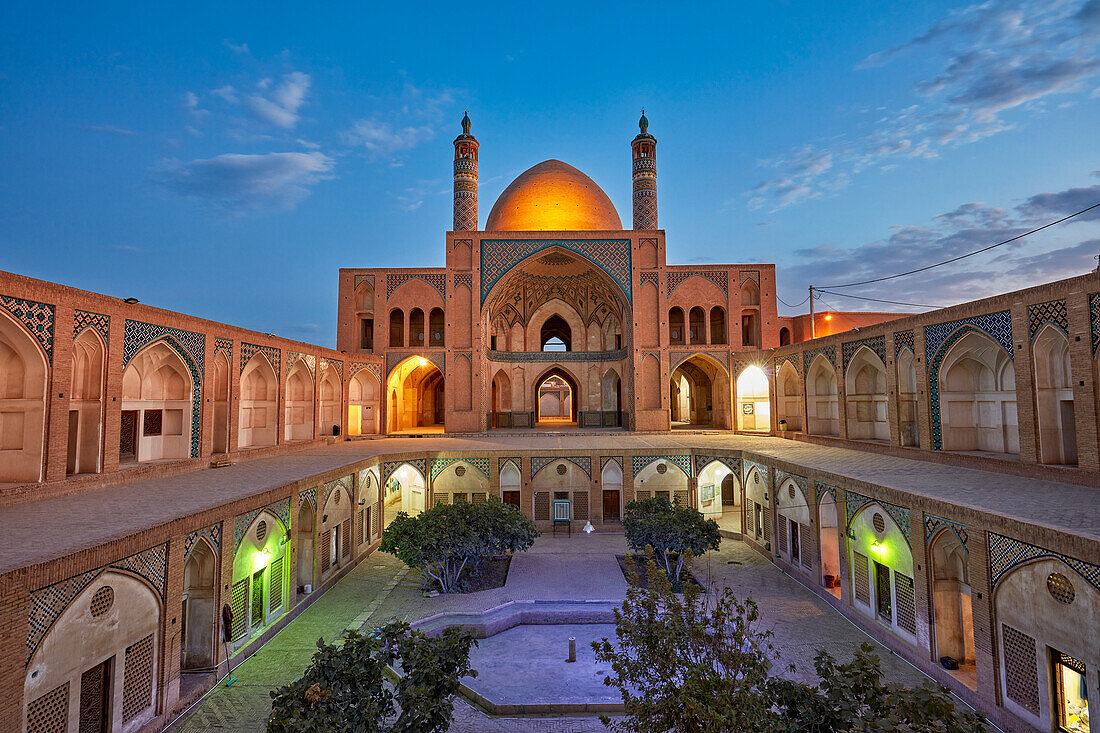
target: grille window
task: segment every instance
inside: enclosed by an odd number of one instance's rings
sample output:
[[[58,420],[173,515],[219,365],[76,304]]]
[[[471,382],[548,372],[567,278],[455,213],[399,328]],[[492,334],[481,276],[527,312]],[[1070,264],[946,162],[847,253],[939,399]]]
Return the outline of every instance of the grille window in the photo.
[[[1026,709],[1036,714],[1040,713],[1035,639],[1003,623],[1002,632],[1005,673],[1005,690],[1008,697]]]
[[[130,721],[152,704],[153,634],[126,648],[125,659],[123,694],[123,707],[122,716],[124,721]]]

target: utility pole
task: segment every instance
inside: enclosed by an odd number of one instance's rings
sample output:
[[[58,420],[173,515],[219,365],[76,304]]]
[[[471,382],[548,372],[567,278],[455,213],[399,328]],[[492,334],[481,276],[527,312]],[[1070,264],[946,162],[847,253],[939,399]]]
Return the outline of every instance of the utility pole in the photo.
[[[814,299],[814,289],[812,285],[809,288],[809,308],[811,332],[811,339],[816,338],[815,331]]]

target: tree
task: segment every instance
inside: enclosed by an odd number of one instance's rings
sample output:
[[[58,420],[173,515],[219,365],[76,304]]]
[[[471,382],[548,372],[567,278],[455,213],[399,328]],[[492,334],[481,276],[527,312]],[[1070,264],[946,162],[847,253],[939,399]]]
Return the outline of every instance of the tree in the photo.
[[[760,628],[759,608],[751,599],[739,600],[730,589],[705,591],[693,584],[686,585],[682,596],[674,593],[668,575],[659,572],[651,550],[646,549],[647,584],[640,585],[632,558],[628,565],[633,578],[621,608],[615,610],[617,644],[606,639],[592,643],[598,661],[610,664],[614,673],[604,683],[619,689],[628,716],[619,722],[600,717],[611,730],[641,733],[715,731],[772,731],[776,719],[767,695],[771,666],[777,655],[771,643],[772,632]]]
[[[271,692],[272,710],[267,726],[268,733],[292,733],[321,730],[333,733],[424,733],[447,730],[453,714],[453,702],[461,677],[477,675],[469,666],[469,649],[476,643],[471,632],[450,627],[432,639],[400,622],[392,622],[370,636],[347,630],[342,645],[317,643],[318,649],[301,678]],[[385,684],[386,666],[392,666],[399,662],[403,674],[394,684]]]
[[[639,501],[633,501],[627,504],[623,523],[628,546],[635,552],[642,552],[648,547],[652,548],[657,559],[663,566],[670,579],[674,590],[680,591],[684,561],[688,553],[697,556],[708,550],[717,550],[722,539],[716,520],[706,518],[694,508],[683,506],[664,497],[656,497]]]
[[[436,506],[413,517],[404,512],[399,513],[384,531],[380,550],[394,555],[408,566],[416,569],[443,592],[457,592],[464,571],[492,557],[528,550],[539,533],[532,521],[514,507],[504,504],[494,496],[483,503],[460,503]]]

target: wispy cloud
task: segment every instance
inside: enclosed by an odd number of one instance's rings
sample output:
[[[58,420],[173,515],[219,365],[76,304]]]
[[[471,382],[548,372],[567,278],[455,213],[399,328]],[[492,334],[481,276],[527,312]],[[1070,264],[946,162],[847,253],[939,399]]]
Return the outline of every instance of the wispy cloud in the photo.
[[[300,111],[305,103],[310,91],[312,81],[310,75],[299,71],[286,73],[277,81],[269,77],[261,79],[250,92],[240,90],[232,85],[226,85],[210,91],[211,96],[231,106],[240,108],[254,121],[264,126],[287,130],[293,130],[300,120]]]
[[[133,136],[137,134],[134,131],[124,128],[108,125],[91,125],[84,128],[91,131],[109,134],[127,136]]]
[[[250,55],[250,50],[247,43],[234,44],[230,39],[223,39],[223,45],[234,53],[244,55]]]
[[[330,177],[334,166],[332,159],[319,152],[288,152],[258,155],[228,154],[185,162],[174,160],[164,161],[154,171],[154,177],[165,187],[187,198],[225,214],[238,215],[259,211],[292,208],[309,195],[311,186]]]
[[[1045,99],[1059,95],[1064,106],[1091,94],[1085,82],[1100,73],[1100,0],[991,0],[955,11],[904,43],[869,55],[856,67],[865,74],[905,56],[923,54],[939,71],[915,81],[909,105],[895,110],[878,110],[864,132],[798,148],[791,153],[761,163],[774,174],[747,192],[749,207],[776,210],[844,188],[852,178],[870,168],[891,168],[905,160],[936,157],[947,149],[969,144],[1015,128],[1030,113],[1042,113]]]
[[[981,203],[967,203],[938,216],[924,226],[896,226],[887,238],[846,249],[827,244],[796,251],[797,264],[782,268],[782,278],[796,290],[809,284],[824,286],[866,280],[915,269],[964,254],[1023,233],[1032,228],[1100,202],[1100,184],[1035,194],[1010,209],[994,207]],[[1060,226],[1012,243],[972,259],[898,279],[842,291],[858,295],[922,304],[945,305],[971,300],[1050,280],[1081,274],[1095,267],[1100,248],[1100,208]],[[822,299],[830,306],[848,310],[890,310],[891,306],[826,295]]]
[[[405,83],[399,98],[391,100],[379,100],[379,108],[387,111],[373,113],[357,120],[341,135],[345,143],[363,149],[373,158],[394,160],[401,154],[435,138],[445,114],[454,106],[455,96],[452,90],[427,91],[410,83]]]

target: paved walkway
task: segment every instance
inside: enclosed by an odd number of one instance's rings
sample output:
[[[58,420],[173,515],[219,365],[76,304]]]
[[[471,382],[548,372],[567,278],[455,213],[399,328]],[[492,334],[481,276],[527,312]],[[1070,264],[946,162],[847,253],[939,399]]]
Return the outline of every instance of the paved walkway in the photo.
[[[622,600],[627,587],[614,555],[626,553],[625,539],[619,533],[569,536],[542,536],[530,551],[514,558],[504,587],[473,594],[422,598],[411,575],[401,579],[404,568],[390,556],[376,553],[364,561],[233,673],[239,679],[231,688],[218,687],[177,730],[189,733],[224,730],[263,732],[270,707],[269,690],[299,677],[314,652],[316,638],[336,639],[345,627],[375,626],[394,618],[413,621],[444,611],[481,611],[511,600]],[[845,662],[867,637],[830,606],[741,542],[725,539],[722,549],[697,560],[696,577],[728,586],[757,599],[767,626],[775,632],[775,644],[782,656],[776,670],[795,662],[800,680],[813,673],[812,658],[817,648],[825,648]],[[523,718],[489,718],[458,698],[451,733],[504,732],[521,731],[575,733],[605,730],[595,717]],[[880,650],[883,667],[893,680],[916,685],[926,677],[887,650]]]

